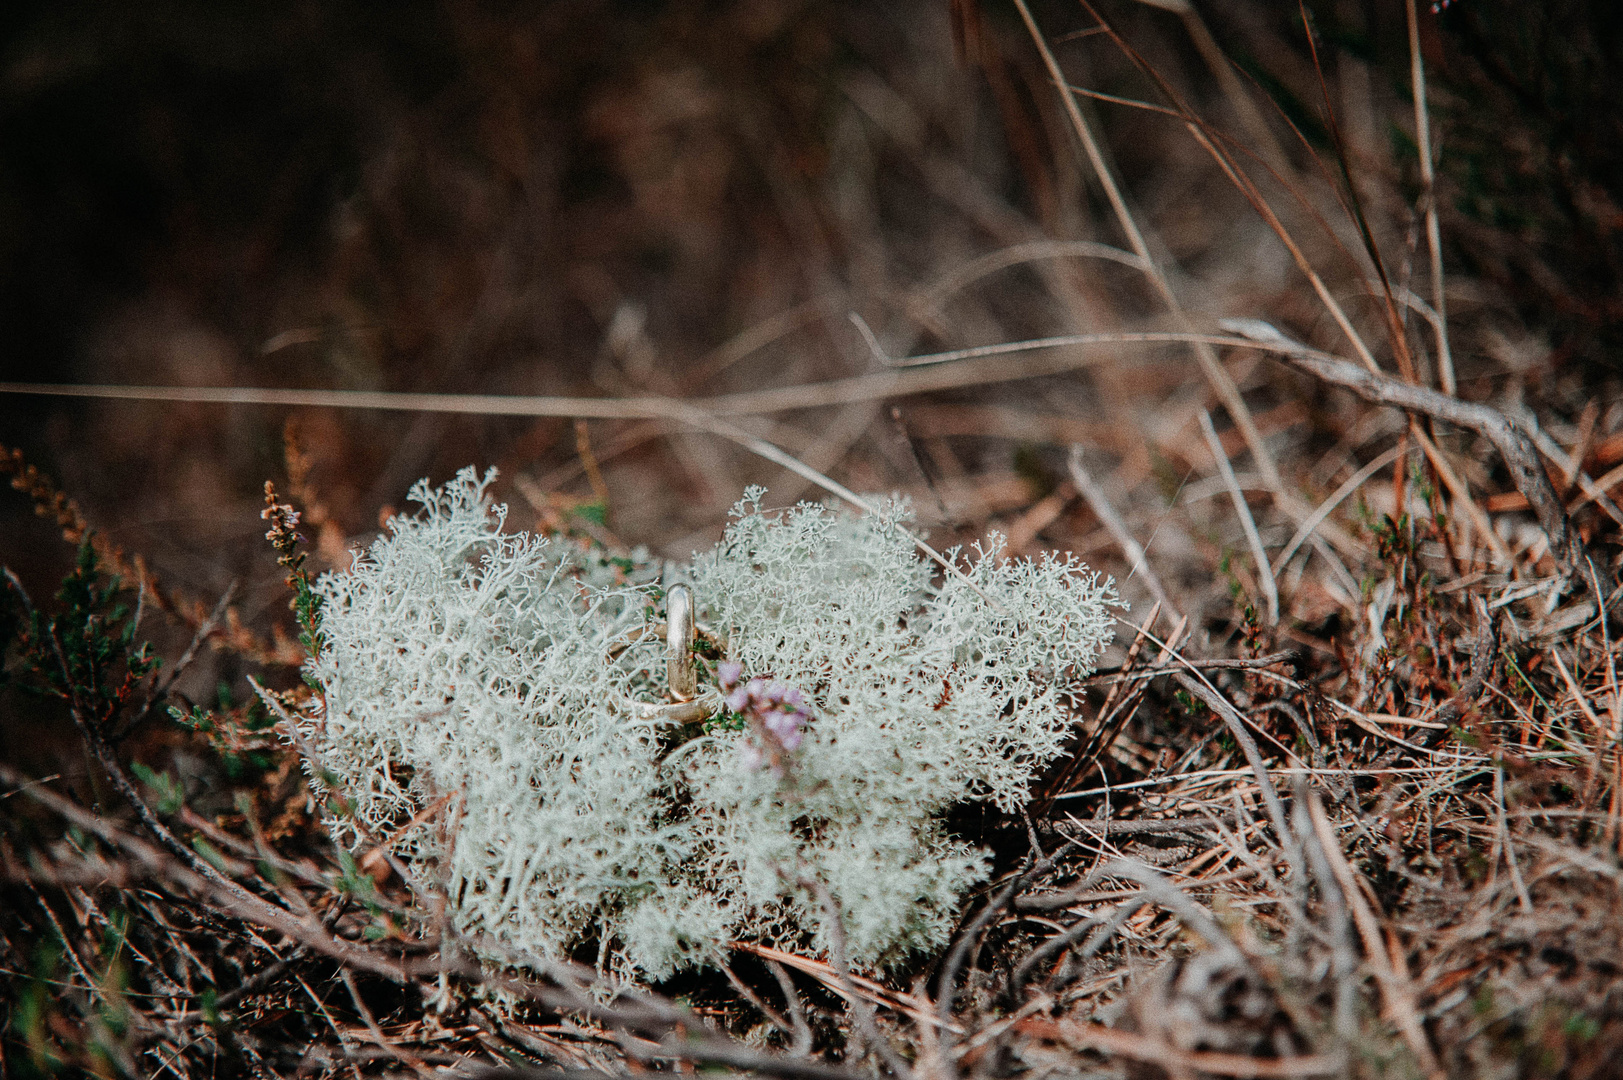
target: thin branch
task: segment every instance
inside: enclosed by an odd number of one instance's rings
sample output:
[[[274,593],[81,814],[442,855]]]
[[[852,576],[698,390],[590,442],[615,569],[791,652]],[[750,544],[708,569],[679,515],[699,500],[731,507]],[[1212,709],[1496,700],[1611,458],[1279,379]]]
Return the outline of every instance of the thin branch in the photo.
[[[1517,422],[1490,406],[1461,401],[1434,390],[1400,382],[1295,342],[1266,322],[1250,319],[1223,320],[1224,328],[1268,344],[1288,364],[1322,380],[1347,389],[1370,403],[1396,407],[1468,430],[1492,442],[1509,467],[1517,487],[1532,506],[1550,540],[1550,551],[1565,575],[1579,574],[1586,561],[1584,548],[1548,478],[1534,442]]]
[[[1052,858],[1028,866],[1010,880],[957,935],[937,977],[937,1025],[946,1036],[941,1068],[947,1080],[957,1080],[950,1038],[957,976],[979,936],[1010,904],[1022,888],[1032,879],[1048,871],[1052,865]]]
[[[1513,847],[1513,842],[1508,823],[1504,790],[1504,769],[1502,761],[1494,771],[1494,800],[1497,813],[1500,836],[1513,883],[1523,915],[1533,915],[1534,908]]]
[[[112,748],[98,730],[81,697],[60,638],[53,623],[47,635],[58,662],[67,691],[69,712],[83,740],[120,795],[131,808],[146,829],[165,848],[198,874],[247,898],[255,899],[241,885],[226,878],[194,851],[179,841],[167,827],[162,824],[138,793]]]
[[[842,915],[838,904],[825,885],[815,877],[803,876],[798,879],[799,884],[815,895],[824,911],[829,932],[830,956],[837,974],[847,991],[847,997],[858,1031],[894,1075],[905,1080],[911,1080],[913,1072],[894,1050],[889,1041],[876,1027],[872,1011],[851,983]]]
[[[1202,676],[1179,672],[1174,677],[1184,689],[1200,698],[1221,718],[1242,749],[1257,779],[1262,796],[1280,842],[1289,856],[1294,849],[1281,800],[1269,774],[1258,746],[1237,709]],[[1291,861],[1298,862],[1294,856]]]
[[[763,958],[764,962],[773,975],[785,997],[793,1027],[793,1043],[789,1052],[797,1056],[803,1056],[811,1053],[813,1037],[806,1013],[792,978],[782,964],[773,959]]]
[[[1338,1054],[1265,1058],[1208,1050],[1183,1050],[1158,1039],[1098,1024],[1062,1019],[1057,1021],[1031,1020],[1018,1026],[1027,1033],[1049,1036],[1076,1048],[1103,1051],[1159,1067],[1159,1075],[1180,1076],[1211,1075],[1275,1080],[1340,1074],[1347,1068],[1346,1057]]]
[[[739,977],[725,961],[725,957],[717,955],[716,963],[728,981],[744,1000],[784,1034],[798,1040],[800,1035],[800,1029],[792,1024],[780,1013],[771,1007],[743,981]]]

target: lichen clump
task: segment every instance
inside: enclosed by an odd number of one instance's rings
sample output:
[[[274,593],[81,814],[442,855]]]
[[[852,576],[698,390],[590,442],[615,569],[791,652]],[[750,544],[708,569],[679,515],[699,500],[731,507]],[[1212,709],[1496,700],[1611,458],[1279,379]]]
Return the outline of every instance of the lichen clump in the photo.
[[[730,940],[817,949],[827,945],[823,910],[801,882],[819,880],[838,903],[852,963],[872,968],[946,941],[963,891],[987,873],[985,854],[947,834],[943,812],[971,799],[1018,809],[1036,770],[1058,754],[1076,719],[1072,691],[1110,637],[1115,588],[1071,559],[1005,560],[997,543],[969,559],[961,577],[920,559],[898,506],[861,518],[805,503],[780,513],[761,509],[759,489],[747,493],[721,543],[684,570],[717,654],[700,660],[702,687],[756,710],[792,705],[794,722],[762,716],[794,736],[759,745],[761,727],[730,711],[682,728],[648,718],[648,705],[667,702],[656,564],[610,559],[566,541],[501,532],[504,511],[484,496],[492,477],[465,470],[445,488],[414,487],[420,513],[399,516],[348,572],[321,578],[323,648],[307,665],[321,702],[301,723],[318,772],[341,798],[333,828],[352,846],[394,833],[412,871],[448,890],[460,929],[517,948],[559,957],[596,941],[600,964],[653,979],[705,961]]]

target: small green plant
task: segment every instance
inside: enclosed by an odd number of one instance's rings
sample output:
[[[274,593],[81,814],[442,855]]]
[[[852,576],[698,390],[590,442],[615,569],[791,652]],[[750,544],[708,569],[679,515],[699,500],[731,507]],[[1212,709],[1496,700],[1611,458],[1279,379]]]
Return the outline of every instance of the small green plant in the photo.
[[[167,772],[159,772],[140,762],[132,762],[131,770],[157,797],[153,805],[159,814],[167,816],[177,813],[184,803],[185,797],[184,787],[174,776]]]
[[[26,692],[67,702],[99,730],[142,692],[145,679],[159,668],[159,660],[150,654],[147,643],[136,641],[139,618],[120,598],[121,579],[104,574],[95,548],[88,534],[79,544],[75,564],[55,596],[59,611],[51,617],[33,607],[18,581],[8,573],[0,597],[0,685],[10,681]]]
[[[719,546],[679,571],[698,599],[709,642],[699,647],[700,695],[680,717],[670,712],[656,563],[616,564],[574,543],[500,531],[504,512],[484,498],[491,477],[465,470],[444,489],[414,488],[422,513],[399,516],[347,574],[329,574],[312,586],[321,623],[307,674],[321,692],[299,726],[351,815],[331,818],[332,829],[349,847],[405,827],[399,847],[413,873],[444,885],[462,927],[550,956],[596,939],[601,962],[625,973],[660,977],[707,960],[730,939],[815,948],[829,943],[821,905],[801,883],[814,880],[838,901],[850,960],[873,968],[946,941],[963,891],[986,874],[986,855],[948,835],[942,817],[955,804],[982,799],[1016,811],[1037,769],[1060,753],[1075,717],[1072,689],[1111,636],[1115,588],[1070,559],[1004,560],[999,543],[973,553],[963,574],[941,578],[917,554],[900,506],[860,518],[808,504],[768,513],[752,489]],[[455,825],[422,811],[438,801],[458,807]]]

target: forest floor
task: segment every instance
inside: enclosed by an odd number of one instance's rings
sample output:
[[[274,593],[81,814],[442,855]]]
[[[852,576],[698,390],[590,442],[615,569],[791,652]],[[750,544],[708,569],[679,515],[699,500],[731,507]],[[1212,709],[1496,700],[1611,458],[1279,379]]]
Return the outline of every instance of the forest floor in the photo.
[[[0,183],[7,260],[0,319],[14,345],[0,387],[6,606],[0,613],[0,1076],[617,1076],[698,1069],[785,1077],[1615,1077],[1623,1047],[1623,201],[1623,31],[1606,3],[1306,4],[813,4],[758,0],[718,4],[401,5],[116,16],[104,5],[11,26],[0,136],[20,150]],[[962,806],[950,828],[994,857],[946,949],[875,971],[754,942],[659,986],[617,984],[580,955],[482,964],[389,843],[337,851],[296,747],[254,686],[295,697],[315,615],[290,608],[303,574],[342,573],[422,475],[441,481],[466,464],[496,465],[510,524],[620,556],[681,559],[714,543],[747,485],[764,484],[775,507],[850,491],[904,494],[938,550],[1004,536],[1010,556],[1069,551],[1115,579],[1129,606],[1098,670],[1077,683],[1076,735],[1018,817]],[[265,482],[302,513],[300,554],[263,539]],[[83,398],[41,395],[39,382],[88,386]]]

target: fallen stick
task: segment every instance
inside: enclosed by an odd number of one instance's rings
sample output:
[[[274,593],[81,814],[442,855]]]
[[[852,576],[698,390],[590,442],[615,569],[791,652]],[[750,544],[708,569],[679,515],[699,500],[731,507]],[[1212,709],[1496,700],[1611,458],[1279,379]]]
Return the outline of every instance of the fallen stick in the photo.
[[[1515,421],[1491,406],[1459,400],[1434,390],[1389,378],[1296,342],[1265,321],[1252,319],[1223,319],[1222,328],[1257,342],[1298,370],[1347,389],[1370,403],[1391,406],[1441,420],[1492,441],[1508,466],[1517,487],[1533,509],[1549,539],[1550,552],[1564,575],[1581,575],[1587,559],[1582,542],[1568,520],[1566,510],[1550,482],[1532,437]]]

